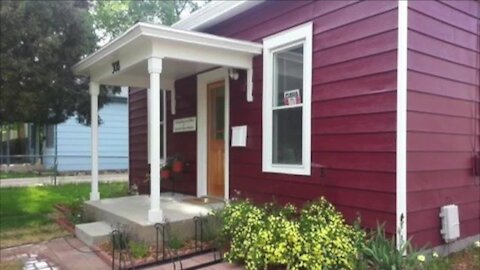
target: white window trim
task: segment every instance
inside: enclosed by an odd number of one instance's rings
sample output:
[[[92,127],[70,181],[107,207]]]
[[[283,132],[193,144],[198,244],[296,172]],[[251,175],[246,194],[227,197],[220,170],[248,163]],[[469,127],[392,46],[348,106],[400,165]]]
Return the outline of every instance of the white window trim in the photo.
[[[166,106],[167,108],[166,93],[167,91],[171,91],[171,92],[173,96],[173,91],[171,90],[165,89],[161,89],[161,93],[163,100],[163,104],[161,104],[161,108],[163,111],[163,119],[161,119],[160,124],[163,128],[163,141],[160,143],[163,143],[163,152],[161,153],[160,162],[161,166],[162,166],[166,163],[167,151],[167,111]],[[148,164],[150,164],[151,156],[150,145],[150,141],[151,127],[152,126],[148,125],[147,137],[147,146]],[[148,122],[149,124],[150,114],[151,116],[150,107],[150,89],[147,89],[147,110]]]
[[[263,109],[262,168],[263,172],[267,172],[298,175],[311,175],[311,99],[312,77],[312,49],[313,23],[311,22],[287,30],[266,38],[263,41]],[[303,105],[302,121],[303,125],[302,141],[302,165],[278,164],[273,164],[272,158],[273,106],[273,53],[300,44],[304,44],[303,93],[302,101]]]

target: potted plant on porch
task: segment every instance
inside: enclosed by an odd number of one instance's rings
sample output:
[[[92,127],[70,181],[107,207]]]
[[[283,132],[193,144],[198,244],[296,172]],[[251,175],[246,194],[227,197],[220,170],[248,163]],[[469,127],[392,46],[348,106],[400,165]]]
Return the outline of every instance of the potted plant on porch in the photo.
[[[173,158],[172,167],[172,171],[175,173],[179,173],[183,172],[184,164],[184,163],[180,155],[178,154],[176,154]]]
[[[160,178],[166,180],[170,178],[171,176],[171,172],[172,166],[170,162],[168,162],[161,168],[160,173]]]

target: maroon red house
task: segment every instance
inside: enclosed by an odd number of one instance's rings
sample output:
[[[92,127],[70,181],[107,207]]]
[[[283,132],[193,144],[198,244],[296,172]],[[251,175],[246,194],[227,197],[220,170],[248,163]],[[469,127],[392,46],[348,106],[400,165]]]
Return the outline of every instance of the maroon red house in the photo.
[[[138,23],[124,34],[78,64],[77,72],[93,77],[92,98],[97,84],[130,85],[129,108],[130,183],[137,185],[142,193],[149,193],[152,187],[152,208],[148,218],[154,221],[156,212],[153,200],[159,196],[157,188],[195,195],[231,198],[238,193],[257,202],[275,201],[301,204],[325,195],[350,221],[360,214],[364,226],[371,228],[384,221],[388,232],[396,234],[399,241],[410,237],[416,245],[445,246],[442,234],[441,207],[449,205],[457,206],[460,237],[449,240],[449,247],[462,246],[480,238],[480,111],[480,2],[474,1],[258,1],[218,2],[214,1],[171,27]],[[184,162],[183,172],[173,174],[174,181],[159,179],[160,164],[172,156],[179,156]],[[110,63],[120,64],[112,73]],[[146,175],[152,171],[152,181],[146,181]]]

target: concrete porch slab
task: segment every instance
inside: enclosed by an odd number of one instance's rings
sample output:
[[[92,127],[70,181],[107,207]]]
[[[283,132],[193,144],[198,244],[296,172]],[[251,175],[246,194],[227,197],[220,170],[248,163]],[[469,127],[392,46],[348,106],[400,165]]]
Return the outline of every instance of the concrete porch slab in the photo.
[[[85,216],[90,220],[104,222],[113,228],[122,228],[127,229],[132,236],[138,240],[153,244],[156,238],[156,231],[152,222],[148,221],[148,212],[150,205],[150,199],[148,195],[140,195],[138,196],[132,196],[91,201],[85,202],[84,207]],[[206,216],[212,210],[218,209],[224,207],[224,202],[217,200],[205,200],[205,203],[201,203],[193,196],[174,193],[161,193],[161,207],[164,216],[164,220],[169,223],[173,233],[181,234],[178,236],[184,239],[193,239],[195,230],[193,218],[196,216]]]
[[[81,224],[77,224],[75,227],[75,233],[78,239],[79,239],[83,242],[89,246],[94,246],[102,243],[108,240],[112,231],[111,225],[105,222],[101,221],[96,222]]]

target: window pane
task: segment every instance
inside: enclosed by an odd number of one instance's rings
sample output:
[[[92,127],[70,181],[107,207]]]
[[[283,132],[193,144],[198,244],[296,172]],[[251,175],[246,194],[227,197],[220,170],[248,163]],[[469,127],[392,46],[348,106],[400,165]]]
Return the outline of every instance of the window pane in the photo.
[[[55,126],[53,125],[48,125],[46,129],[46,146],[47,148],[51,148],[54,147],[55,137]]]
[[[302,107],[274,110],[273,113],[273,155],[272,159],[274,164],[287,164],[302,165],[302,159]]]
[[[284,50],[273,54],[274,67],[273,70],[274,74],[273,85],[273,107],[298,104],[302,102],[303,92],[303,43],[302,45]]]

